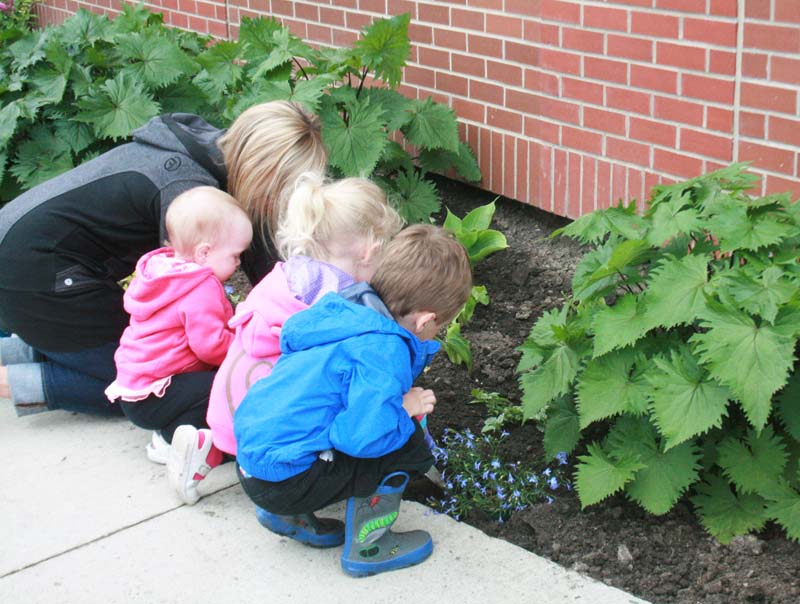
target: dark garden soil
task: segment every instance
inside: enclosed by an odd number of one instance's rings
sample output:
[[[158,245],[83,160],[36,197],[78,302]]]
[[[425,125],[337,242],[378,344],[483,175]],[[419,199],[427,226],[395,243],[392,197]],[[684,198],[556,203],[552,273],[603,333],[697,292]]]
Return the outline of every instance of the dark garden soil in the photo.
[[[544,503],[513,514],[510,520],[502,524],[473,513],[465,521],[483,531],[656,604],[798,604],[800,600],[800,544],[790,542],[773,526],[758,534],[736,539],[731,545],[721,545],[700,527],[688,502],[681,502],[666,516],[653,517],[620,496],[582,510],[574,492],[563,491],[550,506]],[[474,283],[486,286],[492,303],[487,307],[479,306],[464,332],[473,347],[474,367],[470,375],[463,366],[454,366],[440,353],[418,384],[435,390],[438,403],[428,422],[435,439],[445,427],[458,430],[469,427],[475,434],[480,433],[486,409],[484,405],[467,405],[472,387],[499,393],[518,403],[520,394],[514,369],[520,356],[516,351],[543,310],[560,306],[569,289],[572,272],[584,249],[567,238],[545,239],[548,234],[567,222],[526,205],[500,198],[493,227],[504,232],[511,247],[477,264]],[[444,204],[461,218],[471,209],[491,201],[495,195],[449,180],[436,181]],[[520,461],[542,453],[541,432],[531,422],[521,426],[511,426],[503,448],[508,461]],[[409,497],[422,501],[436,493],[428,481],[415,483]]]

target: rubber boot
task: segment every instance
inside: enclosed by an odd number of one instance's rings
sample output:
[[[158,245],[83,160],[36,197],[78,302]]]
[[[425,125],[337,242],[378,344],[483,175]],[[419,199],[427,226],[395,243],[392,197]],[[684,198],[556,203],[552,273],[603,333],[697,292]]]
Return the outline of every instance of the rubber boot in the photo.
[[[341,560],[343,570],[349,575],[356,577],[368,576],[417,564],[423,561],[431,554],[433,547],[430,535],[424,531],[414,531],[402,533],[394,533],[389,529],[398,516],[402,493],[408,483],[409,475],[403,472],[396,472],[385,477],[374,494],[367,497],[352,497],[348,499],[346,510],[346,529],[345,545]]]
[[[294,515],[283,515],[273,514],[257,506],[256,515],[258,520],[264,527],[277,534],[288,537],[313,547],[326,548],[338,546],[344,543],[345,536],[344,525],[341,521],[328,518],[317,518],[313,513]]]

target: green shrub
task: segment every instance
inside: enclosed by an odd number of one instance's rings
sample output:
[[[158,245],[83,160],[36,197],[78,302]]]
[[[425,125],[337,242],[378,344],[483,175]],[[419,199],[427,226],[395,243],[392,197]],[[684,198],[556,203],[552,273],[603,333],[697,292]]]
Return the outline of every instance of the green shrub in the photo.
[[[547,312],[533,326],[518,366],[526,418],[546,409],[545,445],[548,452],[573,451],[587,428],[597,439],[589,444],[577,467],[576,488],[584,507],[595,503],[620,490],[652,514],[664,514],[687,492],[705,528],[723,543],[775,520],[791,539],[800,539],[800,376],[796,368],[800,323],[800,204],[792,204],[788,194],[753,198],[745,194],[755,181],[740,164],[674,185],[654,187],[645,215],[636,214],[634,203],[588,214],[560,230],[562,234],[596,245],[578,264],[572,284],[572,296],[561,309]]]
[[[323,138],[330,152],[331,171],[338,176],[371,176],[384,188],[389,199],[409,222],[425,221],[440,207],[434,183],[426,178],[427,172],[454,169],[466,180],[479,181],[480,173],[470,148],[459,140],[455,114],[447,106],[428,100],[407,99],[396,91],[409,51],[408,14],[380,20],[369,25],[351,48],[312,48],[273,19],[242,19],[238,40],[212,43],[209,37],[165,27],[161,15],[126,4],[114,21],[82,10],[59,26],[29,33],[15,28],[0,52],[0,201],[7,201],[21,192],[127,140],[133,130],[162,112],[194,112],[223,128],[250,105],[271,100],[298,100],[321,117]]]

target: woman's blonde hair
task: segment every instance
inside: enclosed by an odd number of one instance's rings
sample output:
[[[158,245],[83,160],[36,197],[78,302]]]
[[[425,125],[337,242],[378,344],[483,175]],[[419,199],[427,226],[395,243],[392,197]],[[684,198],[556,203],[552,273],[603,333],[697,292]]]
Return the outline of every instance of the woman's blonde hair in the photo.
[[[167,244],[182,255],[190,255],[198,244],[205,242],[215,244],[222,238],[227,237],[229,227],[235,224],[237,220],[249,224],[249,218],[240,207],[235,198],[225,192],[210,186],[198,186],[181,193],[170,204],[166,213],[165,220],[168,240]]]
[[[395,318],[399,319],[413,312],[425,311],[434,312],[440,325],[448,323],[456,316],[469,298],[472,285],[471,265],[464,247],[451,235],[443,229],[432,225],[417,224],[408,227],[402,231],[387,245],[382,259],[370,283]]]
[[[347,178],[336,181],[326,181],[316,173],[305,173],[299,178],[282,216],[275,238],[278,253],[284,259],[297,255],[303,255],[322,260],[334,253],[334,249],[349,245],[354,241],[365,241],[369,247],[376,244],[383,247],[402,227],[402,220],[397,212],[389,205],[381,188],[372,181],[362,178]]]
[[[293,184],[302,173],[311,171],[324,174],[327,164],[327,153],[323,144],[319,119],[299,104],[287,101],[274,101],[256,105],[243,112],[217,142],[223,154],[228,178],[227,191],[233,195],[250,218],[265,244],[267,236],[273,237]]]

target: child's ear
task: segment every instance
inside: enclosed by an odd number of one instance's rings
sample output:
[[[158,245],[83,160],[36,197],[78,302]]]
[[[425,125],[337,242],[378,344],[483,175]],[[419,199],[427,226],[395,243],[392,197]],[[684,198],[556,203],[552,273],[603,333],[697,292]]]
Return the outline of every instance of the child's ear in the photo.
[[[359,260],[360,263],[365,265],[370,263],[374,255],[380,250],[381,246],[381,242],[377,242],[369,244],[365,244],[362,250],[361,256]]]
[[[428,325],[432,323],[435,327],[436,318],[436,314],[432,312],[424,311],[416,313],[414,320],[415,332],[414,330],[415,335],[419,335],[423,333]]]
[[[197,245],[194,250],[193,257],[193,261],[197,264],[204,265],[208,259],[209,253],[211,249],[211,244],[207,242],[204,242]]]

